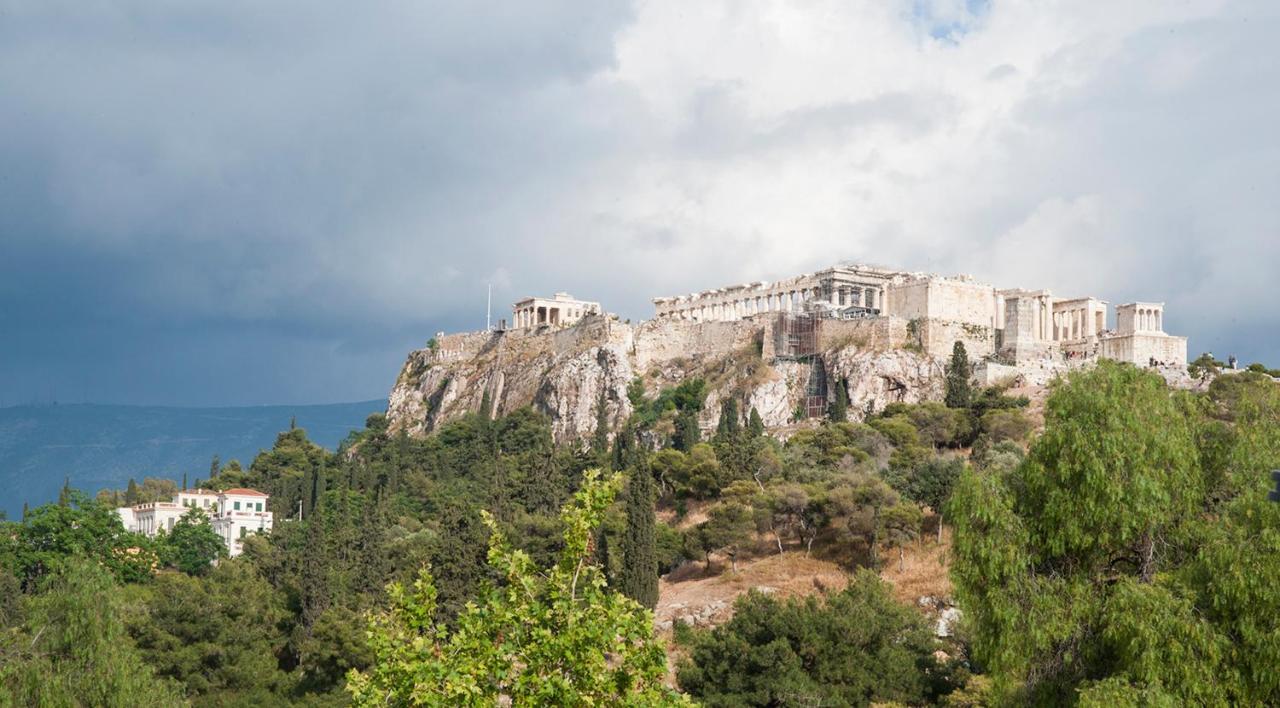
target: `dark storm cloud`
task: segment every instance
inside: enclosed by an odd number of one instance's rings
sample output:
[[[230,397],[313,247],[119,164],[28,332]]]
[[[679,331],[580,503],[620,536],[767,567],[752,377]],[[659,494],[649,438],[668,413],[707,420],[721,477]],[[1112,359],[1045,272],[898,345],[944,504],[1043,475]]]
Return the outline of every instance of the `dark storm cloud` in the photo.
[[[493,284],[495,318],[522,295],[568,290],[633,319],[649,314],[648,297],[787,275],[845,258],[946,272],[966,271],[1002,286],[1050,287],[1060,294],[1169,301],[1169,328],[1192,336],[1192,347],[1275,361],[1280,327],[1273,301],[1280,228],[1272,202],[1280,186],[1274,129],[1280,117],[1273,3],[1131,2],[1102,13],[1089,4],[901,0],[897,3],[649,2],[396,2],[341,6],[314,2],[0,1],[0,405],[29,400],[218,404],[360,400],[384,394],[407,352],[437,331],[482,327],[487,282]]]
[[[591,128],[566,119],[556,98],[613,61],[613,33],[629,16],[623,3],[404,3],[341,7],[308,3],[39,3],[0,3],[0,224],[4,258],[0,260],[0,316],[6,341],[0,356],[6,401],[53,396],[177,403],[365,398],[388,383],[405,351],[436,330],[464,325],[458,306],[473,303],[514,232],[485,213],[553,157],[567,169],[592,147]],[[331,371],[337,353],[363,351],[346,371]],[[283,357],[293,369],[270,378]]]

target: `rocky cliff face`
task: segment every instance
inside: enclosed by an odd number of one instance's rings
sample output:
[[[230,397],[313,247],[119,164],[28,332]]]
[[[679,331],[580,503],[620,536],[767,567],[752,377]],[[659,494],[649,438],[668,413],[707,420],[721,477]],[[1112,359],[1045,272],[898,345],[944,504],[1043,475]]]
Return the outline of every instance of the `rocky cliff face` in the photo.
[[[768,324],[750,320],[726,323],[648,322],[634,326],[596,317],[566,329],[539,332],[519,331],[449,335],[410,355],[389,397],[388,415],[392,428],[420,436],[465,413],[480,410],[486,394],[496,415],[528,405],[550,417],[557,441],[587,440],[595,431],[601,406],[611,431],[621,426],[632,413],[626,387],[639,377],[650,395],[696,375],[708,383],[707,401],[700,423],[707,431],[715,428],[722,399],[736,397],[745,412],[754,406],[770,429],[784,429],[794,424],[816,369],[826,376],[828,395],[835,396],[835,386],[848,384],[850,420],[856,420],[895,401],[913,402],[941,398],[944,378],[941,363],[928,355],[891,341],[843,336],[821,348],[810,360],[764,358],[762,342],[771,335]]]

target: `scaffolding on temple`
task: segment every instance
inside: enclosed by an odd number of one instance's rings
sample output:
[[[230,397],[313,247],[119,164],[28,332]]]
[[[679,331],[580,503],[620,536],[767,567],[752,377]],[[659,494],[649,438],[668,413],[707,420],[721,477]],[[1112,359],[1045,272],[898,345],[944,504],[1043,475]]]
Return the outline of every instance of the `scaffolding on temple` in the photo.
[[[804,411],[807,418],[821,417],[826,413],[828,392],[827,379],[824,362],[817,352],[818,329],[819,325],[818,318],[807,313],[779,313],[773,322],[774,350],[776,359],[794,361],[807,365],[808,373],[804,403]]]

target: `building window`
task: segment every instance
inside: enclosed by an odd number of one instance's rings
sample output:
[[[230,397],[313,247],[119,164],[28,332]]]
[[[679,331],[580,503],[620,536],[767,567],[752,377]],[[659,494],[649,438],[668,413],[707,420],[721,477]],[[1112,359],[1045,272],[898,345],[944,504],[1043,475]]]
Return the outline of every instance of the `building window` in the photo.
[[[263,509],[263,505],[261,502],[257,503],[256,504],[256,511],[261,512]]]
[[[235,501],[234,504],[234,510],[238,511],[241,509],[241,505],[240,501]]]

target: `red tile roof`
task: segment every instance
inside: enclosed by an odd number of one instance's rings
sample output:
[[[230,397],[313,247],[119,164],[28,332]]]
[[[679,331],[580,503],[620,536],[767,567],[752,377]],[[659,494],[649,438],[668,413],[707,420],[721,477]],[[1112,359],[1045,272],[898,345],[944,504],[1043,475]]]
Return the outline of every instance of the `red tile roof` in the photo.
[[[231,495],[268,497],[269,495],[253,489],[243,488],[232,488],[223,491],[222,494]]]

